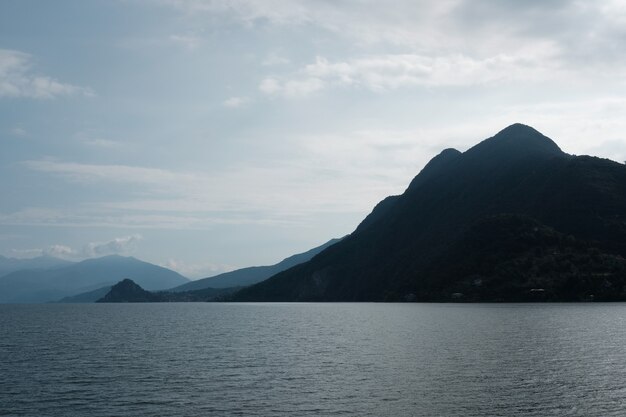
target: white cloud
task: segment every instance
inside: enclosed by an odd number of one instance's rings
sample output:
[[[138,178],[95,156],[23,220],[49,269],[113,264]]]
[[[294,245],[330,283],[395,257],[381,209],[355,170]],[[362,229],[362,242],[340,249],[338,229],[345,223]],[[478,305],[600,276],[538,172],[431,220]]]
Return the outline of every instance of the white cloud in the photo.
[[[44,255],[44,250],[39,248],[33,248],[31,249],[11,249],[11,253],[10,255],[11,257],[20,258],[31,258],[38,257]]]
[[[78,254],[78,252],[71,248],[65,245],[58,244],[54,244],[46,248],[16,249],[11,249],[12,256],[19,258],[30,258],[42,256],[50,256],[63,259],[75,259]]]
[[[55,175],[80,186],[92,188],[96,184],[122,184],[127,191],[136,190],[127,199],[92,202],[86,201],[81,204],[56,208],[27,208],[14,212],[0,213],[0,224],[67,226],[102,226],[119,228],[208,229],[219,224],[293,225],[308,223],[312,213],[354,213],[369,209],[371,204],[388,193],[390,187],[388,173],[355,163],[363,153],[357,142],[343,156],[350,159],[348,166],[339,166],[342,162],[322,153],[312,159],[308,147],[301,148],[302,157],[279,163],[270,160],[265,167],[244,165],[216,172],[181,172],[150,168],[115,165],[94,165],[49,161],[30,161],[23,164],[29,169]],[[403,187],[406,177],[398,181]],[[297,140],[307,141],[304,137]]]
[[[80,250],[61,244],[54,244],[45,248],[21,249],[12,249],[12,254],[17,257],[22,258],[30,258],[44,255],[69,260],[81,260],[87,258],[99,257],[108,255],[117,254],[123,255],[132,252],[135,248],[137,243],[143,238],[140,234],[116,238],[105,242],[92,242],[87,244]]]
[[[192,35],[182,35],[179,34],[175,35],[170,35],[169,40],[175,44],[179,45],[188,50],[194,50],[199,47],[202,41],[200,37]]]
[[[280,95],[289,98],[301,98],[309,96],[324,89],[326,85],[325,81],[319,78],[313,77],[304,77],[300,78],[294,78],[281,81],[275,78],[267,78],[263,80],[259,86],[260,91],[269,95]]]
[[[28,161],[24,162],[25,166],[33,170],[61,175],[73,181],[80,182],[106,181],[110,182],[158,185],[167,184],[174,187],[177,184],[186,184],[197,181],[196,175],[192,173],[182,173],[169,171],[164,169],[140,167],[121,165],[101,165],[59,162],[51,160],[41,160],[37,161]]]
[[[276,53],[270,53],[261,63],[262,66],[269,66],[267,67],[286,65],[291,63],[290,59]]]
[[[551,78],[562,78],[568,74],[556,66],[550,59],[555,53],[547,44],[542,51],[536,50],[534,56],[521,53],[514,55],[501,54],[480,60],[461,55],[431,57],[417,54],[374,55],[342,61],[332,62],[323,57],[317,57],[314,63],[307,65],[295,73],[287,76],[282,81],[275,77],[264,79],[258,88],[263,92],[272,95],[280,94],[289,97],[302,97],[319,91],[329,86],[364,88],[372,91],[381,92],[407,87],[465,86],[522,81],[544,81]]]
[[[347,1],[341,2],[310,0],[162,0],[162,3],[171,5],[190,16],[200,13],[226,15],[247,25],[269,23],[283,26],[312,25],[357,42],[369,44],[381,43],[438,50],[470,45],[480,37],[484,44],[465,49],[489,48],[522,38],[533,39],[548,37],[566,41],[567,36],[575,36],[583,39],[596,32],[598,42],[606,41],[607,30],[620,31],[619,24],[624,21],[626,10],[622,0],[607,0],[592,2],[583,2],[575,0],[541,1],[530,1],[504,0],[496,2],[489,0],[394,0],[393,4],[372,0]]]
[[[234,15],[239,19],[247,23],[253,23],[259,20],[266,20],[274,23],[287,24],[292,24],[301,23],[309,20],[308,16],[308,6],[299,0],[265,0],[261,1],[247,0],[162,0],[161,2],[174,7],[189,15],[192,15],[203,12],[208,13],[229,13]]]
[[[267,78],[263,80],[262,81],[259,86],[259,90],[267,94],[275,94],[281,91],[282,87],[280,82],[277,79],[273,78]]]
[[[40,208],[28,208],[9,213],[0,213],[0,225],[43,226],[66,228],[78,228],[91,227],[130,230],[156,229],[165,230],[210,230],[217,225],[265,225],[280,226],[302,224],[305,213],[295,213],[277,212],[273,214],[251,210],[233,210],[229,212],[215,212],[201,209],[199,203],[190,203],[183,199],[164,199],[162,200],[135,200],[93,204],[86,203],[75,207],[64,209]]]
[[[46,249],[45,252],[48,255],[55,257],[64,258],[68,258],[77,255],[77,252],[73,249],[65,245],[55,244]]]
[[[137,234],[138,235],[134,235],[116,238],[105,242],[92,242],[87,244],[83,249],[83,254],[87,257],[96,257],[114,254],[125,254],[131,252],[136,247],[137,243],[143,239],[142,236]]]
[[[124,144],[122,142],[105,139],[99,138],[84,138],[80,140],[82,144],[93,147],[109,149],[119,149],[124,147]]]
[[[33,73],[32,68],[33,60],[31,55],[14,50],[0,49],[0,97],[15,98],[23,97],[27,98],[44,99],[49,99],[60,96],[75,95],[79,94],[92,97],[93,93],[90,89],[60,82],[50,77]]]
[[[332,41],[340,45],[350,45],[350,51],[369,50],[374,54],[382,48],[417,55],[431,61],[449,61],[458,55],[471,64],[512,57],[523,65],[522,57],[536,64],[547,43],[554,53],[546,64],[550,67],[563,67],[591,75],[606,74],[615,75],[615,64],[623,65],[626,59],[622,52],[626,46],[626,12],[622,0],[608,0],[585,2],[576,0],[538,1],[501,0],[496,2],[488,0],[396,0],[391,4],[375,0],[346,1],[340,2],[308,0],[162,0],[193,18],[204,14],[232,20],[248,27],[269,25],[302,29],[313,40],[318,39],[320,30],[330,34]],[[426,66],[441,69],[440,62],[426,62]],[[624,72],[619,70],[618,75],[623,78]],[[538,58],[534,52],[541,52]]]
[[[319,179],[315,179],[315,171],[320,167],[307,165],[305,161],[291,161],[280,163],[269,163],[266,167],[239,166],[213,173],[176,171],[161,169],[120,165],[93,165],[42,160],[24,162],[25,167],[33,170],[58,175],[70,181],[88,186],[98,183],[113,183],[138,186],[138,199],[108,207],[119,209],[129,222],[127,210],[148,211],[160,216],[165,212],[195,212],[199,219],[207,219],[212,223],[216,221],[243,222],[259,222],[268,221],[258,212],[263,212],[265,216],[274,213],[271,217],[291,212],[300,213],[305,212],[335,210],[344,211],[355,207],[357,199],[349,192],[338,190],[336,178],[325,176]],[[51,219],[58,215],[64,217],[63,213],[55,210],[41,212],[30,210],[21,212],[28,217],[45,217]],[[302,197],[312,190],[302,189],[314,182],[317,194],[311,196],[314,201],[307,201]],[[284,193],[286,189],[300,189],[303,195]],[[363,191],[364,183],[358,187],[359,192]],[[194,220],[186,217],[185,222]],[[249,220],[244,213],[249,213]],[[229,213],[224,219],[224,213]]]
[[[229,108],[239,108],[244,107],[250,103],[251,99],[248,97],[231,97],[229,98],[223,102],[223,106]]]
[[[112,149],[110,150],[126,148],[130,145],[125,142],[114,140],[109,139],[101,137],[100,133],[96,131],[91,131],[88,130],[84,131],[80,131],[74,134],[73,136],[75,140],[83,145],[91,147],[106,149]]]

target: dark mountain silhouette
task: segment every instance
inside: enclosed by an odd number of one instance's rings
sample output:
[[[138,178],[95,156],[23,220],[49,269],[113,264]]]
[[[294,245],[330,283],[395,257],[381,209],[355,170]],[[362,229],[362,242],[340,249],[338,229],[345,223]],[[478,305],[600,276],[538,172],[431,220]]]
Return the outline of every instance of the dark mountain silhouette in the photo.
[[[111,287],[108,293],[102,298],[96,301],[100,303],[125,302],[156,302],[160,301],[159,296],[143,289],[133,281],[129,279],[124,279]]]
[[[193,291],[181,292],[176,292],[160,291],[154,292],[146,291],[133,281],[129,279],[124,279],[113,286],[100,298],[95,302],[104,303],[145,302],[202,302],[222,300],[224,296],[229,296],[240,287],[223,289],[207,288]]]
[[[177,292],[197,290],[207,288],[227,288],[248,286],[262,281],[280,272],[309,260],[322,251],[342,239],[332,239],[324,244],[305,252],[291,256],[285,259],[277,264],[269,266],[248,267],[225,273],[212,277],[192,281],[171,289],[169,291]]]
[[[131,278],[149,290],[165,289],[188,281],[188,279],[173,271],[132,258],[114,255],[94,259],[90,259],[64,267],[44,270],[24,270],[11,273],[0,278],[0,302],[8,303],[47,302],[109,286],[124,278]]]
[[[384,199],[350,236],[322,252],[310,261],[296,266],[235,294],[233,300],[286,301],[392,301],[411,300],[434,301],[459,300],[479,301],[552,300],[625,299],[626,260],[626,166],[612,161],[588,156],[573,156],[565,153],[550,139],[528,126],[515,124],[462,153],[448,148],[425,166],[402,195]]]
[[[71,265],[73,262],[68,261],[49,256],[41,256],[33,258],[20,259],[16,258],[8,258],[0,255],[0,277],[20,270],[44,269],[48,269]]]

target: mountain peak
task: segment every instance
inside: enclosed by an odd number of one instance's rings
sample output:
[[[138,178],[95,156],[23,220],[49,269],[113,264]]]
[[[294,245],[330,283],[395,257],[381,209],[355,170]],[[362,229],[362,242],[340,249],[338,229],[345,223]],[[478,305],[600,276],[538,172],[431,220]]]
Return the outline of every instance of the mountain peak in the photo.
[[[158,301],[158,297],[148,291],[147,291],[130,279],[124,279],[113,286],[112,286],[109,292],[102,298],[96,301],[100,303],[123,302],[143,302]]]
[[[508,135],[506,136],[515,135],[539,135],[543,136],[541,133],[532,127],[521,123],[515,123],[506,127],[496,134],[496,136],[501,135]]]
[[[519,123],[515,123],[502,130],[492,137],[483,141],[466,152],[466,154],[487,154],[489,158],[500,157],[512,157],[516,158],[529,156],[552,157],[566,155],[553,140],[549,138],[530,126]]]

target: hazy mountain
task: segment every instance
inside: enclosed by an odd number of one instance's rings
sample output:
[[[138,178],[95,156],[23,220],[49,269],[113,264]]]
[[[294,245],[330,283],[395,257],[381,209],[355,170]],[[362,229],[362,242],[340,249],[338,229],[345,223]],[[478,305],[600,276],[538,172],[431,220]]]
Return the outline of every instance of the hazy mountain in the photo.
[[[73,262],[68,261],[49,256],[43,256],[32,258],[21,259],[4,257],[0,255],[0,277],[16,271],[28,269],[47,269],[71,265]]]
[[[235,300],[340,300],[355,301],[418,300],[441,301],[455,299],[480,300],[509,300],[542,299],[565,300],[598,299],[626,299],[626,166],[609,160],[566,154],[550,139],[528,126],[516,123],[463,153],[453,150],[445,150],[426,165],[403,194],[382,200],[352,234],[307,262],[280,273],[263,282],[244,289],[235,295]]]
[[[112,285],[108,285],[91,291],[84,292],[70,296],[64,297],[57,302],[61,303],[93,303],[102,298],[112,289]]]
[[[192,281],[177,287],[169,290],[175,292],[197,290],[207,288],[227,288],[248,286],[262,281],[280,272],[309,260],[322,251],[341,240],[342,239],[332,239],[324,244],[305,252],[291,256],[274,265],[266,266],[248,267],[225,273],[212,277]]]
[[[173,271],[132,258],[113,255],[94,259],[90,259],[68,266],[44,270],[25,270],[13,272],[0,278],[0,302],[42,302],[55,301],[68,296],[74,295],[112,285],[122,279],[131,278],[141,285],[150,290],[164,289],[187,282],[188,279]]]

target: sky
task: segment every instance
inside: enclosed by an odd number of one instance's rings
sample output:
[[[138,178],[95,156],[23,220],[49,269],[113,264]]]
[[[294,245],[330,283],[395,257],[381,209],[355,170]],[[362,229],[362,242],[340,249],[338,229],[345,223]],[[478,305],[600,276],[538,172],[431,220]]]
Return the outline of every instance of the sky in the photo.
[[[626,7],[624,1],[514,0],[137,0],[0,0],[0,255],[27,258],[44,254],[75,260],[111,254],[131,255],[196,278],[253,265],[267,265],[350,233],[383,197],[401,193],[429,159],[448,147],[464,150],[515,122],[531,125],[557,142],[566,153],[594,155],[622,162],[626,159]]]

